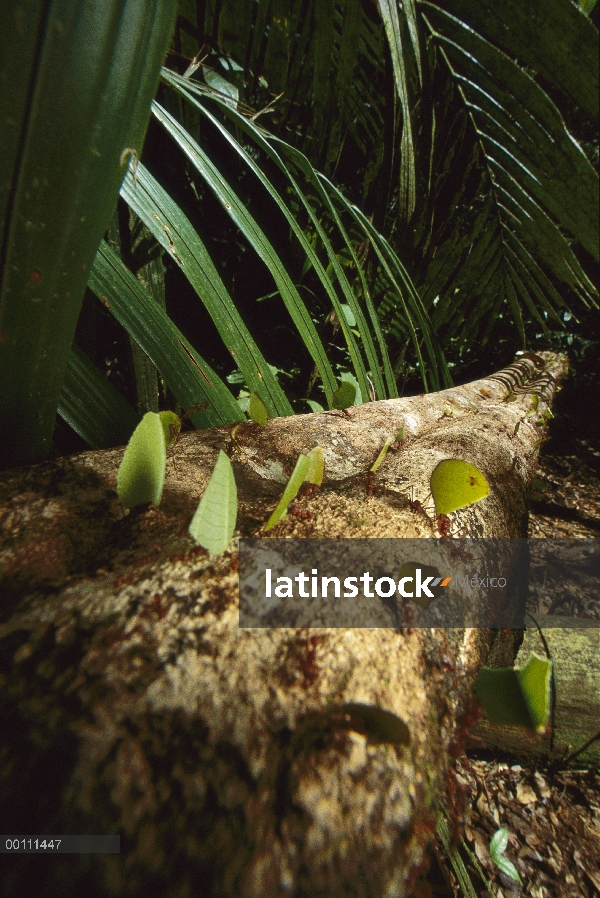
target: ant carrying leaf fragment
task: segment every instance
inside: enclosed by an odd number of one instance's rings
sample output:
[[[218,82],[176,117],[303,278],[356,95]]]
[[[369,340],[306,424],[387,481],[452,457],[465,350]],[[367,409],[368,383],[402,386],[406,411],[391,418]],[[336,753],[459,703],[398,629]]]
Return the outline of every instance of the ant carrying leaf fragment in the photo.
[[[324,460],[323,449],[317,445],[306,455],[300,454],[279,502],[269,518],[264,528],[265,533],[271,529],[281,520],[285,517],[289,505],[296,497],[303,483],[306,482],[319,486],[322,482],[324,470]]]

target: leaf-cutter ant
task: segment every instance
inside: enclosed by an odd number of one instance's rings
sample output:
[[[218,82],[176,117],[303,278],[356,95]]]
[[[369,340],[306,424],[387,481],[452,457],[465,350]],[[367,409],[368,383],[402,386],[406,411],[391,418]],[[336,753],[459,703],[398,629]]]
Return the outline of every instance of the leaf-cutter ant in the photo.
[[[300,520],[308,520],[312,518],[312,513],[306,509],[302,509],[297,507],[296,503],[291,503],[288,507],[288,513],[291,515],[296,517]]]
[[[450,531],[451,525],[450,518],[444,514],[438,515],[436,520],[438,532],[439,532],[442,538],[448,538],[450,535]]]
[[[426,508],[418,499],[414,499],[413,494],[413,489],[411,486],[411,498],[409,502],[409,506],[412,513],[416,513],[421,511],[431,520],[435,523],[438,532],[442,538],[447,538],[451,536],[451,521],[447,514],[443,514],[435,515],[435,508],[433,519],[430,517]]]

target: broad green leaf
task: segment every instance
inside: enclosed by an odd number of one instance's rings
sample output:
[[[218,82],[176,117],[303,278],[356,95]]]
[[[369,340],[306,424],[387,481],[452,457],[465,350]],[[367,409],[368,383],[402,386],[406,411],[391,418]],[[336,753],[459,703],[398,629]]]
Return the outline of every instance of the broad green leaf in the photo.
[[[166,449],[165,434],[159,414],[148,411],[132,435],[126,448],[117,475],[117,494],[125,508],[130,509],[148,503],[159,505],[162,498],[166,466]]]
[[[74,343],[71,349],[68,364],[59,399],[58,412],[65,421],[93,448],[106,448],[127,443],[139,422],[139,417],[133,408],[112,385],[109,380]]]
[[[264,404],[261,400],[255,393],[251,393],[248,405],[248,413],[251,420],[259,425],[264,426],[269,419],[269,414]]]
[[[356,396],[356,387],[348,381],[342,381],[341,386],[333,393],[333,408],[341,410],[348,408],[354,404]]]
[[[487,496],[490,490],[486,478],[478,468],[462,460],[454,459],[440,461],[431,476],[430,485],[437,515],[450,513],[461,508],[474,504]]]
[[[353,404],[358,405],[363,404],[363,400],[361,396],[361,392],[359,383],[352,373],[347,371],[339,374],[340,380],[340,384],[348,383],[355,387],[355,396]],[[367,395],[364,401],[368,401],[369,397]]]
[[[311,468],[311,460],[308,455],[300,454],[297,460],[295,467],[285,488],[282,497],[266,523],[264,530],[266,532],[273,528],[284,516],[287,511],[288,506],[296,496],[306,477]]]
[[[180,417],[171,411],[159,412],[159,417],[162,423],[165,439],[166,448],[169,448],[176,443],[180,432],[182,423]]]
[[[532,654],[528,661],[519,671],[519,678],[520,684],[527,701],[533,723],[537,729],[545,729],[550,711],[551,699],[550,689],[551,685],[551,663],[548,659]]]
[[[483,668],[476,680],[473,688],[490,721],[495,724],[520,727],[539,732],[545,730],[550,712],[550,687],[552,662],[533,653],[525,665],[519,669],[499,669]]]
[[[308,470],[305,476],[305,480],[306,482],[320,486],[322,483],[324,472],[324,455],[322,447],[317,446],[309,451],[308,456],[310,463]]]
[[[212,554],[220,554],[226,550],[235,530],[237,515],[237,490],[231,462],[226,454],[221,449],[210,478],[189,527],[190,534],[195,541]]]

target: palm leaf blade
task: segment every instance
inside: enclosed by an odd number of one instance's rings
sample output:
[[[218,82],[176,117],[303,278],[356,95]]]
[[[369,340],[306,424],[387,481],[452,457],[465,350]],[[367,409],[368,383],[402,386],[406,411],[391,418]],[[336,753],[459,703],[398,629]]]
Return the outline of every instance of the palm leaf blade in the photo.
[[[206,410],[195,412],[190,417],[196,427],[216,426],[244,420],[240,407],[219,377],[199,356],[165,313],[150,297],[107,244],[102,242],[94,262],[88,283],[90,288],[103,302],[108,303],[112,313],[152,360],[184,409],[206,404]]]

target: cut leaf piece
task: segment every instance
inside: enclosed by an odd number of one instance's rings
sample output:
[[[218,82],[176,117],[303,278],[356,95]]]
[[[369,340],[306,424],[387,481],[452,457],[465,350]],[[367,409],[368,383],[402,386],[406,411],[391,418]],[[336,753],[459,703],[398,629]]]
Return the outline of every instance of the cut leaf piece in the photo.
[[[440,462],[435,469],[431,477],[430,485],[437,515],[450,513],[458,509],[474,504],[487,496],[490,491],[486,478],[478,468],[464,461],[456,459],[448,459]]]
[[[159,413],[159,417],[163,426],[166,448],[170,448],[178,439],[181,428],[181,418],[172,411],[164,411]]]
[[[324,472],[324,455],[322,447],[316,445],[308,454],[310,465],[307,473],[305,477],[306,482],[320,486],[322,483]]]
[[[248,405],[248,413],[251,420],[259,425],[264,426],[269,419],[269,414],[264,404],[255,392],[251,393]]]
[[[385,442],[377,458],[374,463],[370,469],[370,473],[375,473],[378,469],[382,463],[387,453],[389,448],[393,441],[393,438],[388,437]]]
[[[356,396],[356,389],[354,385],[347,381],[342,381],[341,386],[333,393],[333,408],[336,409],[342,410],[351,406],[354,404]]]
[[[269,518],[264,528],[265,533],[271,529],[282,519],[291,501],[295,498],[311,467],[311,460],[308,455],[300,454],[296,463],[295,467],[285,488],[281,499]]]
[[[319,413],[324,411],[324,407],[317,402],[313,400],[307,399],[306,401],[310,408],[313,413]]]
[[[532,654],[525,665],[519,669],[499,669],[483,668],[476,680],[473,688],[491,723],[509,726],[516,726],[540,732],[546,727],[550,711],[550,683],[552,664],[548,659]]]
[[[134,431],[125,450],[123,458],[117,474],[117,493],[124,507],[129,509],[148,503],[159,505],[162,497],[166,465],[166,442],[164,429],[159,413],[148,412]]]
[[[215,466],[190,525],[189,532],[195,541],[212,554],[220,554],[226,550],[235,530],[237,514],[237,491],[231,462],[226,454],[220,450]]]

